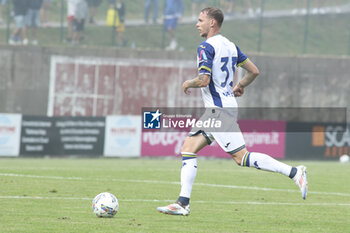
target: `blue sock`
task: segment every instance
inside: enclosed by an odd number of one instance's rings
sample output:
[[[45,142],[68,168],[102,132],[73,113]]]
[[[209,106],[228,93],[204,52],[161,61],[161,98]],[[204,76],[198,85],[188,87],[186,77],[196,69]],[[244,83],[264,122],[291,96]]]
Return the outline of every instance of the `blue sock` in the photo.
[[[187,206],[189,203],[190,198],[179,196],[178,201],[179,202],[184,206]]]
[[[292,179],[296,174],[297,172],[297,168],[296,167],[292,167],[289,177]]]

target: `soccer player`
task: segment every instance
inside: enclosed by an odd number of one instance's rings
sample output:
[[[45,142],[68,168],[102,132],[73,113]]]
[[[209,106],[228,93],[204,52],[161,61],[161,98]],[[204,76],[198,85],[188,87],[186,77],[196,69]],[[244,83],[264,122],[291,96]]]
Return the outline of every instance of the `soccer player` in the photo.
[[[215,115],[215,111],[221,111],[228,108],[237,108],[237,103],[235,98],[243,95],[245,88],[255,80],[259,73],[258,69],[236,45],[220,34],[220,28],[223,22],[224,17],[222,11],[217,8],[209,7],[202,10],[199,16],[196,26],[200,35],[207,39],[198,46],[198,65],[199,75],[195,78],[184,82],[182,86],[184,92],[188,94],[190,88],[201,88],[203,100],[206,108],[211,110]],[[233,132],[205,132],[201,130],[192,133],[186,138],[181,151],[183,163],[181,170],[181,189],[180,194],[176,202],[167,206],[156,208],[161,213],[176,215],[188,215],[190,212],[190,197],[192,188],[197,172],[197,153],[203,148],[215,139],[220,146],[225,152],[229,153],[238,165],[248,167],[252,167],[261,170],[280,173],[294,180],[301,192],[303,200],[307,197],[308,186],[306,170],[305,166],[293,167],[278,161],[265,154],[254,152],[248,152],[246,148],[243,136],[239,129],[237,122],[232,119],[233,128],[238,129]],[[242,80],[233,87],[233,74],[235,70],[235,66],[241,66],[246,72]]]

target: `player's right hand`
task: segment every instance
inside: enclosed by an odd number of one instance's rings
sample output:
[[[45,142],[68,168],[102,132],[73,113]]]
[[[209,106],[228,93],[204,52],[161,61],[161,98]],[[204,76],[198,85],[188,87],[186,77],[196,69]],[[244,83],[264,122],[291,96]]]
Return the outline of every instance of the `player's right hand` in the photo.
[[[190,80],[187,80],[183,83],[182,88],[185,94],[189,95],[191,92],[189,89],[188,82]]]
[[[238,83],[238,84],[234,86],[233,91],[235,97],[239,97],[243,95],[244,93],[244,87],[242,86]]]

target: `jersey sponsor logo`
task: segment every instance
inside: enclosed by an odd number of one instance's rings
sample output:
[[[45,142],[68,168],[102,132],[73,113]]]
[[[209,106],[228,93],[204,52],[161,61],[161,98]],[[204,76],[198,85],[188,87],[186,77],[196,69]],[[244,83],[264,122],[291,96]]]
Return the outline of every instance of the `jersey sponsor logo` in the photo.
[[[204,62],[208,61],[207,55],[206,54],[204,50],[201,50],[199,56],[199,62]]]
[[[228,92],[223,92],[222,95],[226,97],[234,97],[234,96],[233,92],[232,92],[226,91]],[[231,81],[231,83],[232,83],[232,82]],[[231,87],[231,84],[230,85]]]

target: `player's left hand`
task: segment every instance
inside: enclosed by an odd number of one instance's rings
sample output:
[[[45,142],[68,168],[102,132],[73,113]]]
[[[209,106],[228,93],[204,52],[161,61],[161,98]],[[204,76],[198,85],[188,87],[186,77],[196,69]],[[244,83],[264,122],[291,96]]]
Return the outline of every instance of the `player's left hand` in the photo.
[[[183,83],[182,88],[185,94],[189,95],[191,92],[189,89],[188,82],[190,80],[187,80]]]
[[[244,93],[244,87],[242,86],[238,83],[238,84],[234,86],[233,91],[235,97],[239,97],[243,95]]]

